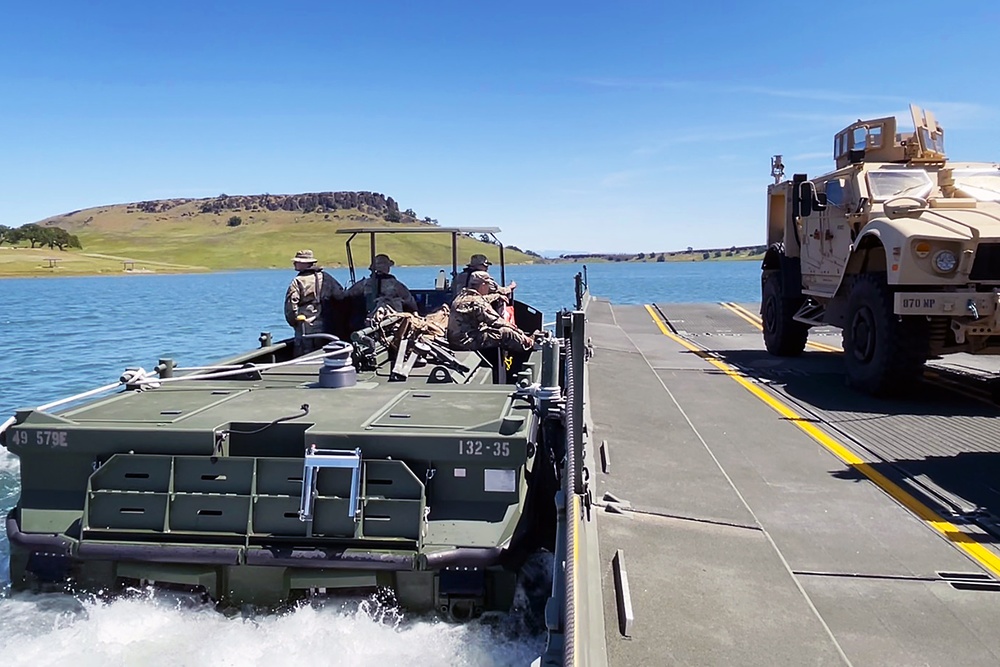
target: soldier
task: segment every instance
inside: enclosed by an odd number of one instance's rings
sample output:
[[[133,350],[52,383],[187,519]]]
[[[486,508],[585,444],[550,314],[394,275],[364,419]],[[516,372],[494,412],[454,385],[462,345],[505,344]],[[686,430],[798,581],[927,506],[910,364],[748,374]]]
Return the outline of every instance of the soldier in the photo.
[[[373,313],[378,307],[387,306],[398,312],[404,312],[417,313],[417,303],[407,287],[390,273],[391,268],[394,264],[393,260],[386,254],[377,254],[370,267],[371,275],[357,282],[346,291],[346,296],[353,297],[363,294],[366,298],[368,314]]]
[[[297,329],[301,328],[301,334],[323,333],[323,310],[329,303],[331,299],[340,299],[344,297],[344,289],[337,280],[322,270],[311,250],[306,249],[298,252],[293,259],[293,265],[298,273],[289,286],[285,297],[284,314],[289,325]],[[316,342],[310,340],[306,352],[321,346],[322,341]]]
[[[462,289],[453,301],[448,330],[449,341],[454,349],[476,350],[499,347],[509,351],[523,351],[530,350],[534,343],[533,338],[505,320],[497,313],[488,297],[495,283],[486,271],[475,271],[470,273],[467,287]]]
[[[456,277],[454,283],[454,291],[456,295],[464,288],[468,286],[469,278],[473,272],[477,271],[488,272],[488,267],[492,264],[485,255],[477,253],[472,255],[468,265]],[[500,286],[493,282],[494,287],[493,294],[499,294],[508,304],[512,298],[512,293],[518,284],[512,281],[509,286]]]

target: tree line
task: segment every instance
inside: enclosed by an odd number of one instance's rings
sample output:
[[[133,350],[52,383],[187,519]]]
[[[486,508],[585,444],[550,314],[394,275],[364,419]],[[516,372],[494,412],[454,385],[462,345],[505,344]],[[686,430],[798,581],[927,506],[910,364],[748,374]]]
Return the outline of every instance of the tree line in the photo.
[[[7,243],[13,246],[26,242],[30,243],[31,248],[48,246],[51,250],[57,248],[63,252],[68,248],[83,248],[77,236],[70,233],[60,227],[45,227],[32,223],[17,227],[10,227],[0,224],[0,245]]]

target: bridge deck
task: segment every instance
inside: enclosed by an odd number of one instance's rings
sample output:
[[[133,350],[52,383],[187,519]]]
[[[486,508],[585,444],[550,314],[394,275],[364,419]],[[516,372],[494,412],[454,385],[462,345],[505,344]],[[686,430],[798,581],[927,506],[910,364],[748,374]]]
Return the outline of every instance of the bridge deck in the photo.
[[[608,659],[612,665],[993,665],[1000,662],[1000,585],[995,584],[1000,565],[990,527],[1000,499],[990,482],[1000,470],[1000,409],[982,399],[983,388],[971,387],[965,396],[941,387],[937,379],[952,381],[950,366],[975,366],[975,362],[947,360],[908,401],[875,401],[846,389],[838,355],[839,335],[820,330],[810,338],[821,345],[792,360],[769,357],[753,320],[733,306],[661,304],[657,310],[595,301],[588,308],[588,329],[596,351],[589,368],[593,442],[608,441],[610,472],[596,474],[595,497],[611,492],[634,509],[618,514],[597,508]],[[624,552],[635,616],[630,639],[620,636],[611,561],[618,548]]]

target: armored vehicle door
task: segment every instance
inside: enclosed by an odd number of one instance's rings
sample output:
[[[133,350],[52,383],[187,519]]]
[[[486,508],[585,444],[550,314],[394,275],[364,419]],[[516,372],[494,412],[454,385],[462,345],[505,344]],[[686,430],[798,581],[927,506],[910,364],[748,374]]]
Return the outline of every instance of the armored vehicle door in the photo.
[[[810,214],[799,218],[799,231],[802,242],[802,283],[806,290],[832,295],[836,290],[850,254],[851,239],[851,229],[848,223],[846,202],[848,185],[843,178],[831,175],[817,179],[814,183],[817,192],[823,194],[826,205],[821,208],[813,208]]]
[[[815,283],[815,277],[819,275],[823,264],[823,235],[821,229],[820,212],[816,211],[807,216],[800,216],[797,221],[802,246],[801,257],[801,269],[805,288],[812,289]]]
[[[802,240],[802,286],[807,290],[815,290],[823,292],[833,292],[837,287],[831,256],[833,235],[830,229],[830,219],[826,210],[817,211],[813,210],[811,214],[799,217],[799,236]]]
[[[814,211],[808,216],[801,218],[801,228],[803,245],[802,266],[803,283],[806,289],[832,295],[836,291],[848,257],[851,240],[850,232],[845,211],[838,206],[829,206],[825,209]],[[842,195],[842,183],[837,179],[832,179],[825,184],[834,195]]]

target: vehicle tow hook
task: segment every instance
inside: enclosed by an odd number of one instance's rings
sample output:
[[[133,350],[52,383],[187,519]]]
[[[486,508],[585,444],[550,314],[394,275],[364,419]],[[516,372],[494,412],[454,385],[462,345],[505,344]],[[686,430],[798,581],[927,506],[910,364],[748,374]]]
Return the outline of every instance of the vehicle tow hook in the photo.
[[[971,314],[974,319],[979,319],[979,315],[974,299],[969,299],[967,305],[967,309]]]

